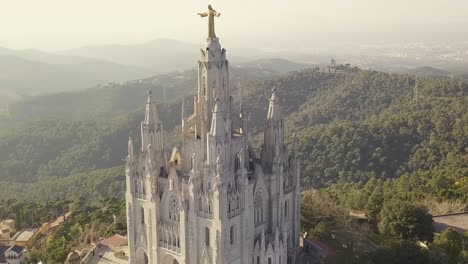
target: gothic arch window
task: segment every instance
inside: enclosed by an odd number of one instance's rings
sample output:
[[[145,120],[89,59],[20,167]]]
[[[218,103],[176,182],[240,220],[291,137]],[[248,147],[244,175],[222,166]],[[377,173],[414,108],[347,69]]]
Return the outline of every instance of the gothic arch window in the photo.
[[[168,207],[169,219],[174,221],[178,220],[179,214],[179,209],[178,202],[177,198],[173,195],[171,195],[168,202]]]
[[[272,264],[272,260],[270,256],[268,259],[268,264]]]
[[[141,224],[145,224],[145,214],[144,209],[145,208],[141,207],[140,214],[141,220]]]
[[[230,244],[233,245],[234,245],[234,226],[231,226],[230,229]]]
[[[202,202],[202,198],[200,197],[198,201],[198,205],[199,209],[198,207],[199,211],[201,211],[203,210]]]
[[[205,97],[206,95],[206,70],[204,70],[202,77],[203,94]]]
[[[256,224],[263,221],[263,202],[262,193],[261,191],[257,191],[254,198],[254,203],[255,213],[254,215],[255,219],[254,223]]]
[[[287,218],[288,216],[288,202],[286,199],[284,207],[284,217]]]
[[[257,264],[260,264],[260,258],[261,257],[257,256]]]
[[[234,172],[236,173],[240,168],[240,160],[238,154],[235,155],[234,166]]]
[[[206,247],[209,247],[210,245],[210,231],[208,227],[206,227],[205,230],[205,243]]]

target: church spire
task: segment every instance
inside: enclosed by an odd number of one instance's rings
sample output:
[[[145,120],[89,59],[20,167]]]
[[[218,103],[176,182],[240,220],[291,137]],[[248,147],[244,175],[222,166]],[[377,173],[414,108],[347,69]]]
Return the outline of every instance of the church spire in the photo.
[[[130,137],[129,136],[128,145],[128,160],[132,162],[134,159],[133,142],[132,138]]]
[[[281,116],[281,108],[279,104],[279,97],[277,96],[276,89],[272,89],[272,94],[269,101],[269,107],[268,111],[267,118],[264,130],[264,142],[262,152],[262,163],[265,171],[272,172],[272,169],[275,158],[278,158],[284,148],[284,125],[283,120]]]
[[[224,116],[223,110],[224,110],[223,106],[222,101],[216,98],[211,122],[211,127],[208,133],[207,152],[207,159],[209,164],[215,165],[218,155],[222,161],[229,161],[229,156],[226,150],[228,144],[226,136],[228,131],[227,126],[226,120]]]
[[[159,118],[157,110],[156,105],[152,98],[152,91],[149,91],[148,94],[146,106],[145,116],[144,123],[148,125],[153,124],[158,124],[159,122]]]
[[[219,137],[224,137],[226,132],[226,126],[221,107],[220,102],[220,101],[217,97],[215,100],[215,104],[213,112],[211,127],[210,133],[212,136]]]
[[[272,94],[269,101],[269,107],[267,116],[267,120],[279,121],[281,118],[281,114],[279,102],[279,99],[276,93],[276,89],[275,88],[272,90]]]
[[[143,152],[148,149],[148,145],[152,145],[152,149],[155,151],[162,151],[163,149],[162,126],[160,122],[156,105],[152,98],[152,92],[149,90],[146,105],[145,116],[144,120],[141,124],[141,134],[142,142],[141,151]]]

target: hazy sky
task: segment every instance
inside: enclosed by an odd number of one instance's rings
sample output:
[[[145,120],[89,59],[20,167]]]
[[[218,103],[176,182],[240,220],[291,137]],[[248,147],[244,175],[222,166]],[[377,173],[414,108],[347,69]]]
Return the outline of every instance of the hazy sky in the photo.
[[[420,38],[449,41],[456,36],[462,37],[462,33],[468,33],[468,0],[281,0],[213,0],[209,2],[200,0],[31,0],[2,0],[0,12],[0,46],[17,49],[34,48],[49,50],[73,48],[85,45],[113,43],[138,43],[158,38],[169,38],[197,43],[203,41],[206,35],[206,20],[196,16],[197,12],[205,11],[208,3],[212,4],[215,9],[222,13],[216,24],[217,35],[231,41],[241,42],[282,39],[284,43],[293,43],[301,39],[324,40],[331,39],[349,39],[361,41],[385,39]]]

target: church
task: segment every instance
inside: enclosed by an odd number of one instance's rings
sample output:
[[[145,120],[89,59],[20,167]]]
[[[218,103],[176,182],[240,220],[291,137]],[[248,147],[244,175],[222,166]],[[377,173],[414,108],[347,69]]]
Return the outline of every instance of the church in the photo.
[[[281,115],[280,99],[274,90],[271,95],[264,127],[264,139],[260,157],[256,157],[249,145],[246,110],[241,97],[235,106],[229,83],[229,64],[226,53],[215,33],[214,19],[221,15],[210,6],[207,11],[198,15],[208,18],[208,35],[205,45],[201,50],[198,62],[198,88],[192,113],[182,112],[182,147],[167,151],[163,135],[163,127],[158,115],[156,104],[150,93],[146,102],[145,116],[141,126],[141,147],[135,150],[131,137],[128,143],[128,156],[126,160],[126,191],[127,223],[130,264],[175,264],[229,264],[281,264],[294,263],[299,252],[300,222],[300,168],[295,145],[287,147],[284,142],[284,122]]]

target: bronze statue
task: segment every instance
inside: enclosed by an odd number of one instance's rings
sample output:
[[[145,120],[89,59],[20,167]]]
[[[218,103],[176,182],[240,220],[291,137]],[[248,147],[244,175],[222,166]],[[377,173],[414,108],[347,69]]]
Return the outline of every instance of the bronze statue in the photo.
[[[208,16],[209,23],[208,24],[208,38],[216,38],[215,30],[214,25],[214,16],[218,17],[222,14],[212,8],[211,5],[208,5],[208,11],[207,11],[203,13],[198,13],[201,17],[205,17]]]

